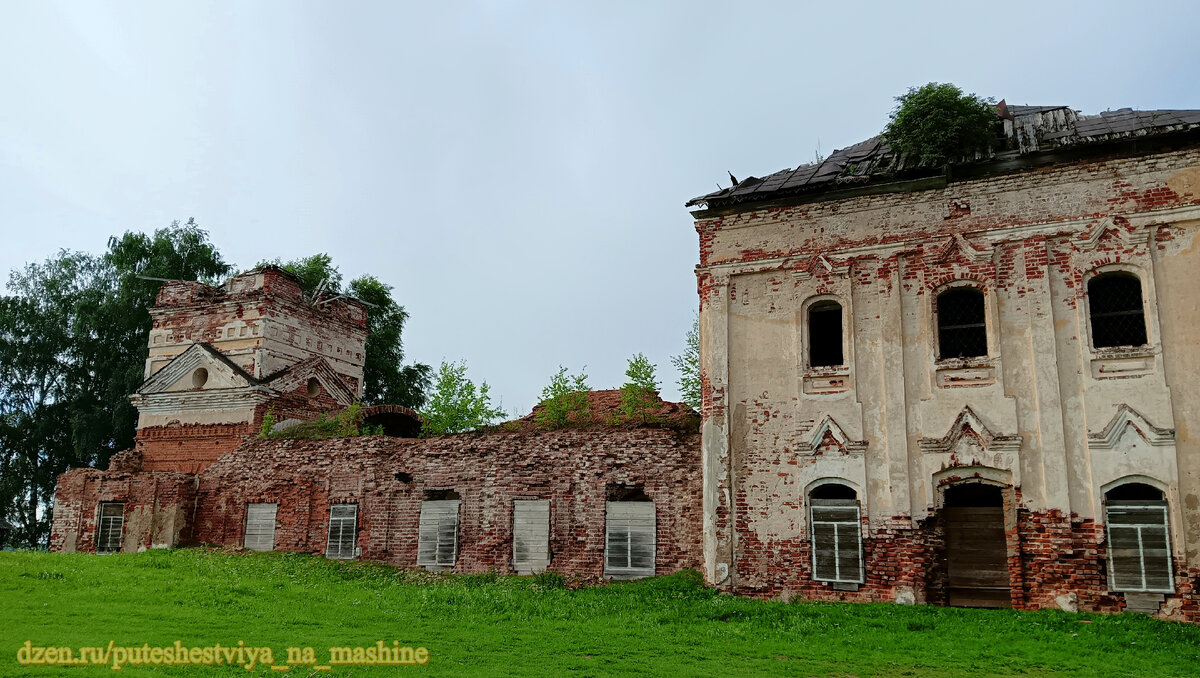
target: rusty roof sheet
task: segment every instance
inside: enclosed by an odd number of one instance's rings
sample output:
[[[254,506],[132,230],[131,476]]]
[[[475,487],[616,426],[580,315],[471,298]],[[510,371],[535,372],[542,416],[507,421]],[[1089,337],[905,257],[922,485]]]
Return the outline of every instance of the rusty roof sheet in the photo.
[[[693,198],[686,206],[724,207],[740,203],[750,203],[801,193],[818,193],[865,184],[874,181],[888,181],[921,174],[930,175],[936,168],[893,151],[881,135],[831,153],[821,161],[778,171],[760,178],[751,176],[731,187]],[[1007,105],[1011,119],[1003,121],[1009,151],[1000,153],[1007,158],[1063,148],[1101,143],[1134,137],[1200,128],[1200,110],[1164,110],[1138,111],[1127,108],[1090,115],[1082,115],[1066,106],[1039,106]],[[965,163],[979,163],[997,159],[998,154],[994,152],[963,159]]]

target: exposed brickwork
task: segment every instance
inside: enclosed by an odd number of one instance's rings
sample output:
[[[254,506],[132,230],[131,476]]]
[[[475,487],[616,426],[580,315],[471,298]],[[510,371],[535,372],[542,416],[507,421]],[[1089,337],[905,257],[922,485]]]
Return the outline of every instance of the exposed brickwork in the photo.
[[[700,566],[699,436],[655,428],[472,434],[417,440],[381,436],[325,440],[256,440],[220,458],[200,475],[149,473],[138,474],[75,470],[60,477],[53,548],[95,549],[95,511],[99,501],[126,501],[128,511],[153,503],[157,491],[161,505],[182,505],[188,496],[164,493],[165,478],[182,488],[198,481],[198,499],[184,542],[240,546],[243,542],[247,502],[278,502],[276,550],[325,553],[330,503],[357,503],[361,507],[358,540],[362,558],[415,567],[420,504],[430,490],[453,490],[461,496],[460,554],[455,571],[512,571],[511,509],[513,499],[548,499],[551,503],[551,569],[575,575],[596,576],[603,574],[605,504],[608,491],[615,486],[641,487],[657,506],[657,572],[663,574]],[[401,473],[412,474],[409,483],[398,478]]]
[[[187,542],[190,535],[190,521],[196,504],[197,475],[177,472],[153,472],[100,471],[93,469],[76,469],[60,475],[56,492],[50,546],[52,551],[96,553],[96,523],[100,502],[124,502],[124,517],[122,551],[134,552],[150,548],[173,547]]]

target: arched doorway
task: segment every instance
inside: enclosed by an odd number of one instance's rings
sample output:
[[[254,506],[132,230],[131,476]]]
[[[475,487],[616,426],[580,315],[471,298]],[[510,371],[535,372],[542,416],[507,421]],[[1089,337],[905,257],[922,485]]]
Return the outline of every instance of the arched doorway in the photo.
[[[947,602],[953,606],[1001,608],[1011,608],[1011,588],[1008,564],[1002,489],[996,486],[979,483],[963,483],[946,488],[942,516],[947,558]]]

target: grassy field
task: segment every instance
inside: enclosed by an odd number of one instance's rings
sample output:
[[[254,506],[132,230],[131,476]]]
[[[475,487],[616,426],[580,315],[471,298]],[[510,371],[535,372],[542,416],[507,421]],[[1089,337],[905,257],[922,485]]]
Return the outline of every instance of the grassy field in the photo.
[[[248,675],[243,668],[226,665],[158,668],[128,665],[118,674],[98,666],[36,667],[19,665],[16,655],[26,640],[37,646],[174,646],[245,645],[271,647],[276,668],[260,663],[249,675],[624,675],[971,676],[990,675],[1173,676],[1200,675],[1200,627],[1161,622],[1139,614],[1108,616],[1050,612],[1022,613],[904,606],[761,602],[717,594],[689,573],[625,584],[568,590],[558,578],[429,575],[365,563],[338,563],[311,556],[274,553],[245,555],[188,549],[102,557],[24,552],[0,552],[0,675]],[[335,666],[329,674],[312,670],[311,665],[328,665],[330,647],[374,646],[378,640],[428,648],[428,664],[402,667]],[[285,671],[287,646],[314,648],[315,660]]]

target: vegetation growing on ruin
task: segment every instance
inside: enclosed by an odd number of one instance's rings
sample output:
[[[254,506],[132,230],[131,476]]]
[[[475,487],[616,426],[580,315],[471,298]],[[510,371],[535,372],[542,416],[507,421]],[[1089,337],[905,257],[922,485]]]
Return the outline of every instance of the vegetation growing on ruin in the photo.
[[[588,398],[590,387],[587,382],[587,374],[582,371],[576,375],[570,375],[565,367],[560,366],[559,370],[552,378],[550,383],[542,391],[542,400],[535,411],[534,422],[537,427],[543,429],[559,429],[574,425],[578,426],[590,424],[593,419]]]
[[[953,84],[930,82],[918,88],[910,88],[908,92],[896,98],[897,104],[883,133],[892,149],[933,165],[945,165],[987,150],[995,135],[995,126],[1001,123],[996,112],[994,99],[984,99],[973,94],[967,94]]]
[[[655,366],[641,352],[629,359],[626,373],[627,381],[622,385],[620,408],[623,415],[627,420],[636,420],[646,424],[653,411],[657,409],[661,401],[658,394],[659,385],[655,372]]]
[[[363,405],[356,401],[346,408],[338,411],[322,413],[316,420],[300,423],[278,430],[273,407],[264,414],[259,434],[260,439],[321,439],[376,435],[380,435],[384,432],[382,426],[363,425]]]
[[[449,363],[442,361],[425,407],[419,412],[424,420],[421,433],[424,437],[472,431],[486,427],[504,415],[504,409],[491,405],[490,388],[486,380],[477,387],[466,375],[466,362]]]
[[[1200,662],[1200,627],[1164,622],[1138,614],[1111,615],[957,609],[886,604],[780,603],[732,597],[703,586],[695,572],[620,584],[574,588],[553,574],[534,577],[435,574],[362,562],[340,562],[303,554],[243,554],[184,548],[105,556],[19,552],[0,552],[0,636],[8,640],[0,675],[113,676],[108,667],[23,667],[14,660],[20,643],[73,647],[119,645],[238,645],[271,647],[277,664],[285,663],[287,646],[310,647],[325,654],[330,646],[372,646],[379,640],[428,648],[430,659],[420,675],[679,675],[910,676],[942,678],[985,675],[1192,676]],[[270,668],[201,667],[163,669],[172,675],[270,675]],[[396,675],[397,668],[352,666],[334,671],[343,675]],[[154,669],[126,666],[120,675],[149,675]],[[308,675],[312,671],[295,667],[288,675]]]

